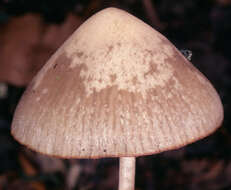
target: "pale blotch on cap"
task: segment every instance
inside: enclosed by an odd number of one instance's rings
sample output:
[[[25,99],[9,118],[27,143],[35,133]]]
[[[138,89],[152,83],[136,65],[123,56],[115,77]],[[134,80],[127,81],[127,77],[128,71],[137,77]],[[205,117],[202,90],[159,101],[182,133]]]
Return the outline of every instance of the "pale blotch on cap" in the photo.
[[[209,135],[219,127],[223,119],[223,109],[219,96],[206,78],[184,58],[178,50],[162,35],[140,20],[124,11],[114,8],[108,8],[96,14],[81,25],[50,59],[33,80],[24,94],[16,110],[12,126],[12,134],[18,141],[32,149],[45,154],[68,158],[92,158],[148,155],[180,147]]]

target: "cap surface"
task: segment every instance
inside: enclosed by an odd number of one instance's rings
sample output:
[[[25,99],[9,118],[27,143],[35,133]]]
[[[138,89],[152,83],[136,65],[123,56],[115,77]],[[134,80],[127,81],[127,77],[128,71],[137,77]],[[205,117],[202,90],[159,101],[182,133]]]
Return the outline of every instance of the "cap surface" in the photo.
[[[92,158],[126,156],[136,156],[152,154],[179,147],[195,141],[212,133],[221,123],[223,119],[223,108],[218,95],[207,79],[183,57],[179,51],[162,35],[140,20],[124,11],[114,8],[108,8],[94,15],[84,23],[77,30],[50,59],[33,80],[24,94],[16,110],[12,126],[12,134],[21,143],[41,153],[68,158]]]

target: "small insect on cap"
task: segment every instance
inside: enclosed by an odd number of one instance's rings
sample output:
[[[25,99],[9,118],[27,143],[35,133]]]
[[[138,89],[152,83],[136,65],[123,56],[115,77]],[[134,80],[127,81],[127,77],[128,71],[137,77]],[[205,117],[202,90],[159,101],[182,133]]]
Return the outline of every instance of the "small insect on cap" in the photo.
[[[124,11],[114,8],[108,8],[94,15],[81,25],[50,59],[33,80],[25,92],[16,110],[12,126],[12,135],[21,143],[41,153],[67,158],[91,158],[147,155],[183,146],[206,136],[213,132],[221,123],[223,119],[223,108],[218,95],[207,79],[162,35],[140,20]]]

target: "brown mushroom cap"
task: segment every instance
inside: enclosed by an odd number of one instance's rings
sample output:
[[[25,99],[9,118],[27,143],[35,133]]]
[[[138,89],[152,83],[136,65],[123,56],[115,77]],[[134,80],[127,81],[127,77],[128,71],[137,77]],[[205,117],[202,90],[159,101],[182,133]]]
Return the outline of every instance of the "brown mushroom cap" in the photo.
[[[223,118],[223,108],[218,95],[207,79],[183,57],[179,51],[162,35],[140,20],[124,11],[113,8],[108,8],[94,15],[83,24],[79,28],[50,59],[33,80],[24,94],[17,108],[12,125],[12,134],[21,143],[37,151],[45,154],[68,158],[93,158],[148,155],[180,147],[204,137],[208,135],[221,125]]]

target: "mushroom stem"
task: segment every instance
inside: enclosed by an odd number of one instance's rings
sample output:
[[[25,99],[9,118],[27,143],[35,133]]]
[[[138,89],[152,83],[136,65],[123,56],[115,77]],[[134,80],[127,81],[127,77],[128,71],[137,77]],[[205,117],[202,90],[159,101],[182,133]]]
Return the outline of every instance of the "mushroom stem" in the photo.
[[[134,190],[135,182],[135,164],[136,158],[134,157],[121,157],[120,160],[119,178],[119,189],[117,190]]]

